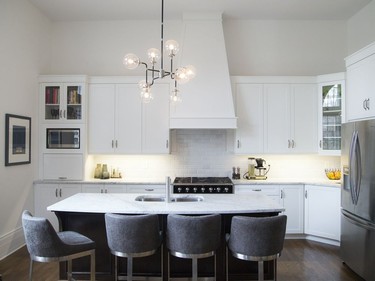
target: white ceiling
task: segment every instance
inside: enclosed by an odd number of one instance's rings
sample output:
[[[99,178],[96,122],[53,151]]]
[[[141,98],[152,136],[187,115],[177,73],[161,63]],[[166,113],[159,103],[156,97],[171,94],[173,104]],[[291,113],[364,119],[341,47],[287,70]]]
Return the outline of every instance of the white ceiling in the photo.
[[[223,19],[254,19],[297,20],[347,20],[353,15],[370,2],[375,0],[165,0],[165,19],[182,19],[183,12],[223,12]],[[99,20],[150,19],[154,20],[160,18],[161,0],[29,0],[53,21],[84,21]]]

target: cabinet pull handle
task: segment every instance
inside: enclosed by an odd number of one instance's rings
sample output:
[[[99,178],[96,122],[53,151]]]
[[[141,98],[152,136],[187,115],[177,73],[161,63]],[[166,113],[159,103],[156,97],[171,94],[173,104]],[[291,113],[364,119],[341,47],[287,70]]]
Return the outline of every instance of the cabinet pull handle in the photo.
[[[101,188],[100,193],[103,193],[103,189],[102,190]]]
[[[145,191],[151,192],[155,190],[151,188],[145,188]]]
[[[105,189],[104,193],[107,193],[107,189]]]
[[[59,193],[60,197],[62,197],[62,190],[61,187]]]
[[[166,148],[169,148],[169,142],[170,141],[166,140]]]
[[[118,148],[118,140],[116,140],[115,143],[115,148]]]
[[[113,149],[114,147],[114,140],[112,140],[112,144],[111,145]]]
[[[368,110],[370,110],[370,98],[368,98],[366,104],[367,111]]]
[[[240,146],[240,140],[237,140],[237,147],[239,150]]]
[[[280,196],[282,200],[284,197],[284,193],[282,189],[280,192]]]
[[[306,189],[305,194],[305,198],[307,199],[308,194]]]
[[[366,102],[366,98],[364,101],[363,99],[363,107],[365,111],[366,109],[366,104],[365,106]]]
[[[288,148],[290,148],[291,144],[290,140],[288,140]]]
[[[252,191],[254,191],[259,192],[263,190],[261,189],[252,189]]]
[[[319,143],[319,147],[322,148],[322,140],[320,140]]]
[[[62,117],[62,110],[59,110],[59,116],[61,120]]]
[[[292,148],[295,148],[295,142],[296,141],[292,140]]]
[[[55,196],[57,199],[58,195],[58,189],[56,187],[55,192]]]

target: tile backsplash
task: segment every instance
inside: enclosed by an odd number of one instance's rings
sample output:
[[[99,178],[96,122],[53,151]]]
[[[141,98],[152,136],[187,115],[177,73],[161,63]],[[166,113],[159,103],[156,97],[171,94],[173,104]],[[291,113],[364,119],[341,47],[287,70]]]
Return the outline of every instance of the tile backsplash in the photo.
[[[248,157],[253,156],[264,158],[271,167],[267,177],[277,179],[299,179],[308,180],[325,179],[324,168],[340,168],[340,158],[336,156],[306,155],[235,155],[233,151],[234,145],[233,135],[231,131],[221,130],[205,130],[171,130],[171,154],[165,155],[89,155],[86,167],[86,178],[89,179],[93,177],[95,167],[97,163],[107,163],[109,168],[119,169],[122,173],[124,178],[130,180],[136,180],[140,179],[149,180],[162,180],[167,176],[232,176],[232,167],[239,167],[241,170],[241,176],[246,172],[248,163]]]

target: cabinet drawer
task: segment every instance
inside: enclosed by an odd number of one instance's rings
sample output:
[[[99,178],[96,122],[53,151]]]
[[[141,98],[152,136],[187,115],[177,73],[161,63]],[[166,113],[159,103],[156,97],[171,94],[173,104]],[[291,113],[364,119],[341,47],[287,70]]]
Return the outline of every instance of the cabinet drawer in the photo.
[[[127,192],[130,193],[148,193],[152,194],[153,193],[157,194],[161,194],[165,193],[165,185],[149,185],[145,184],[147,185],[127,185]]]
[[[279,197],[280,195],[280,190],[279,186],[274,186],[270,185],[264,186],[266,185],[236,185],[235,188],[235,193],[247,193],[252,191],[259,192],[268,196],[275,196]]]

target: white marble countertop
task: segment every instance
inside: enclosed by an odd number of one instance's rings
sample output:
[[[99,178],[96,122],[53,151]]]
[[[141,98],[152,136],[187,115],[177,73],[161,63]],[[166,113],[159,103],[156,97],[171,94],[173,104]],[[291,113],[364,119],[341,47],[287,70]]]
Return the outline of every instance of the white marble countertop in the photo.
[[[135,201],[136,197],[143,194],[133,194],[109,193],[105,194],[85,193],[79,193],[52,205],[47,208],[50,211],[74,212],[97,213],[104,213],[109,212],[113,213],[134,214],[147,214],[151,213],[158,214],[202,214],[219,213],[223,214],[273,212],[279,212],[284,211],[283,207],[265,195],[254,192],[248,194],[243,194],[239,195],[233,194],[201,194],[204,200],[199,202],[173,202],[169,203],[163,202],[143,202]],[[172,196],[177,198],[177,195]]]

